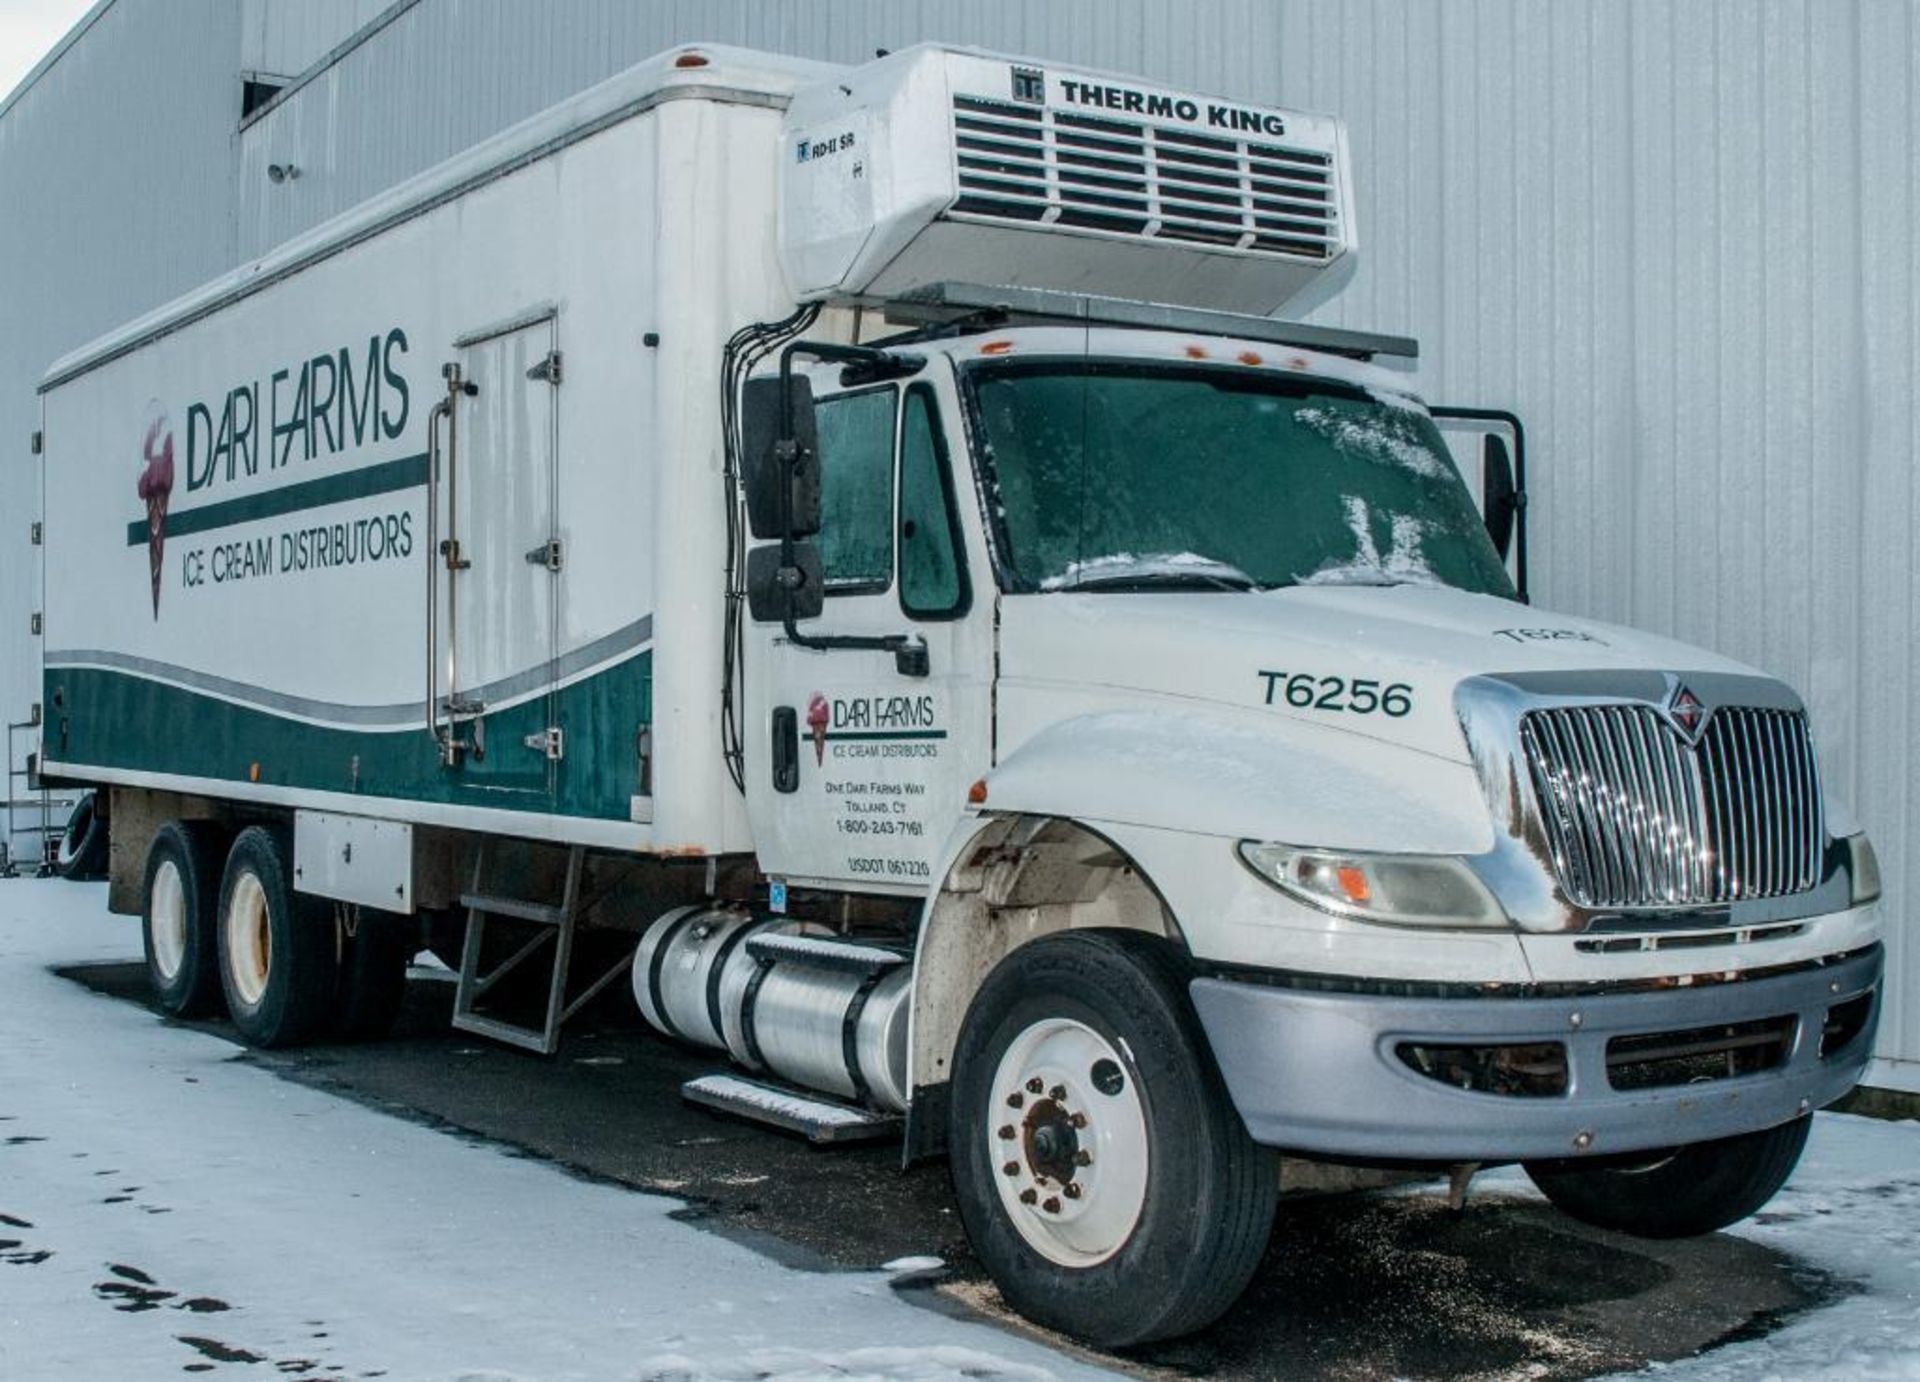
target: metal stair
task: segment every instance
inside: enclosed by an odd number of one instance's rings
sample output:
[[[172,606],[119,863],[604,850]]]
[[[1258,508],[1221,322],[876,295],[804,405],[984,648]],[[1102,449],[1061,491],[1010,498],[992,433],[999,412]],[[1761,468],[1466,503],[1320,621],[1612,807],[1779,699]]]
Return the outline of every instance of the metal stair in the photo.
[[[790,1089],[731,1074],[713,1074],[685,1082],[681,1091],[686,1101],[709,1109],[803,1135],[815,1144],[845,1144],[897,1138],[903,1134],[905,1117],[841,1103],[818,1094]]]
[[[460,902],[467,910],[467,923],[452,1024],[455,1028],[549,1056],[558,1049],[562,1025],[628,969],[633,959],[630,952],[570,1000],[568,994],[570,965],[579,913],[585,850],[577,846],[568,851],[562,900],[556,905],[489,892],[489,870],[494,858],[494,841],[484,838],[476,851],[471,891],[461,895]],[[552,945],[544,1022],[539,1029],[476,1010],[478,1003],[501,979],[548,945]],[[534,924],[539,929],[504,960],[483,974],[482,963],[489,918],[498,917]]]

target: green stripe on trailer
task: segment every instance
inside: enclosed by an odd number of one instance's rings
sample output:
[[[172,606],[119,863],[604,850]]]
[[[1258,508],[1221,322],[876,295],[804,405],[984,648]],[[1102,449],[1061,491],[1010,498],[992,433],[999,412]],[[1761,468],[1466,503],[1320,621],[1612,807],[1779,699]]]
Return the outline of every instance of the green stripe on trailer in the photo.
[[[360,795],[366,797],[453,804],[608,820],[627,820],[639,785],[638,738],[652,716],[652,653],[647,649],[554,692],[482,716],[491,772],[444,768],[424,724],[403,730],[345,728],[313,724],[120,670],[90,667],[54,667],[45,672],[47,756],[77,769],[122,770]],[[556,723],[566,729],[566,752],[553,768],[550,791],[545,758],[523,742]],[[506,762],[526,770],[502,777],[497,768]]]
[[[422,453],[181,511],[168,512],[163,523],[167,537],[187,535],[423,486],[428,478],[428,456]],[[144,546],[149,540],[149,524],[145,519],[128,522],[127,546]]]

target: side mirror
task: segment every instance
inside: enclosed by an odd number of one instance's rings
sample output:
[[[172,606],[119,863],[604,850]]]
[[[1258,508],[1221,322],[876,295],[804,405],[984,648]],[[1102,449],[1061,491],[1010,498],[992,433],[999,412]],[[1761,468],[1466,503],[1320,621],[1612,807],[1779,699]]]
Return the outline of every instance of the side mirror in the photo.
[[[1503,561],[1509,556],[1512,546],[1518,503],[1518,492],[1510,450],[1504,436],[1489,431],[1483,438],[1482,485],[1485,527],[1494,546]]]
[[[743,384],[741,403],[742,465],[750,531],[755,540],[783,537],[782,492],[788,477],[779,452],[783,438],[793,442],[789,520],[785,530],[796,537],[810,536],[820,530],[820,481],[817,432],[811,385],[805,376],[794,375],[791,380],[791,413],[781,417],[781,385],[778,376],[756,377]]]
[[[780,546],[776,543],[749,549],[747,564],[747,591],[750,617],[756,622],[782,622],[790,616],[795,621],[819,618],[824,606],[824,579],[819,548],[809,541],[793,544],[793,567],[782,568]]]

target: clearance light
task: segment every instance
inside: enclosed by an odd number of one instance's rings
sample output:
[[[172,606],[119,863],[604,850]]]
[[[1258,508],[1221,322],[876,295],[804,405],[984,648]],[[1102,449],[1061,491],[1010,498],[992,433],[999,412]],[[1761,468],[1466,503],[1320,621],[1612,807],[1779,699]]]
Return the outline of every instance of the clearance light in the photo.
[[[677,56],[674,61],[674,67],[679,68],[699,68],[708,66],[710,61],[707,56],[701,53],[690,51]]]
[[[1190,344],[1185,347],[1185,353],[1188,358],[1197,360],[1208,358],[1208,353],[1202,346]]]
[[[972,805],[983,805],[988,799],[988,787],[985,779],[980,779],[972,783],[967,792],[967,802]]]
[[[1241,352],[1237,357],[1238,361],[1244,365],[1251,366],[1257,366],[1263,363],[1262,357],[1257,353],[1249,350]]]
[[[1507,926],[1509,921],[1493,896],[1463,860],[1453,856],[1380,854],[1307,848],[1246,840],[1237,847],[1241,860],[1266,882],[1302,902],[1337,915],[1383,924],[1444,928],[1494,928]]]
[[[1012,350],[1014,343],[1010,340],[1001,339],[985,343],[979,347],[979,353],[983,355],[1000,355],[1008,353]]]

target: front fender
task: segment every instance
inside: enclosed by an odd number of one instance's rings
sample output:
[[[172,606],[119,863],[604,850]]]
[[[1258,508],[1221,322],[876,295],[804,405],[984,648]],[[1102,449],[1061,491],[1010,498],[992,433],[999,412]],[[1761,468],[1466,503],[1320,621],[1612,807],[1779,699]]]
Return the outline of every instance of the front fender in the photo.
[[[1224,711],[1125,710],[1092,714],[1054,723],[1015,748],[985,780],[989,810],[1242,839],[1257,839],[1342,849],[1472,855],[1493,847],[1492,821],[1477,777],[1470,765],[1366,737],[1275,718],[1255,719]]]

